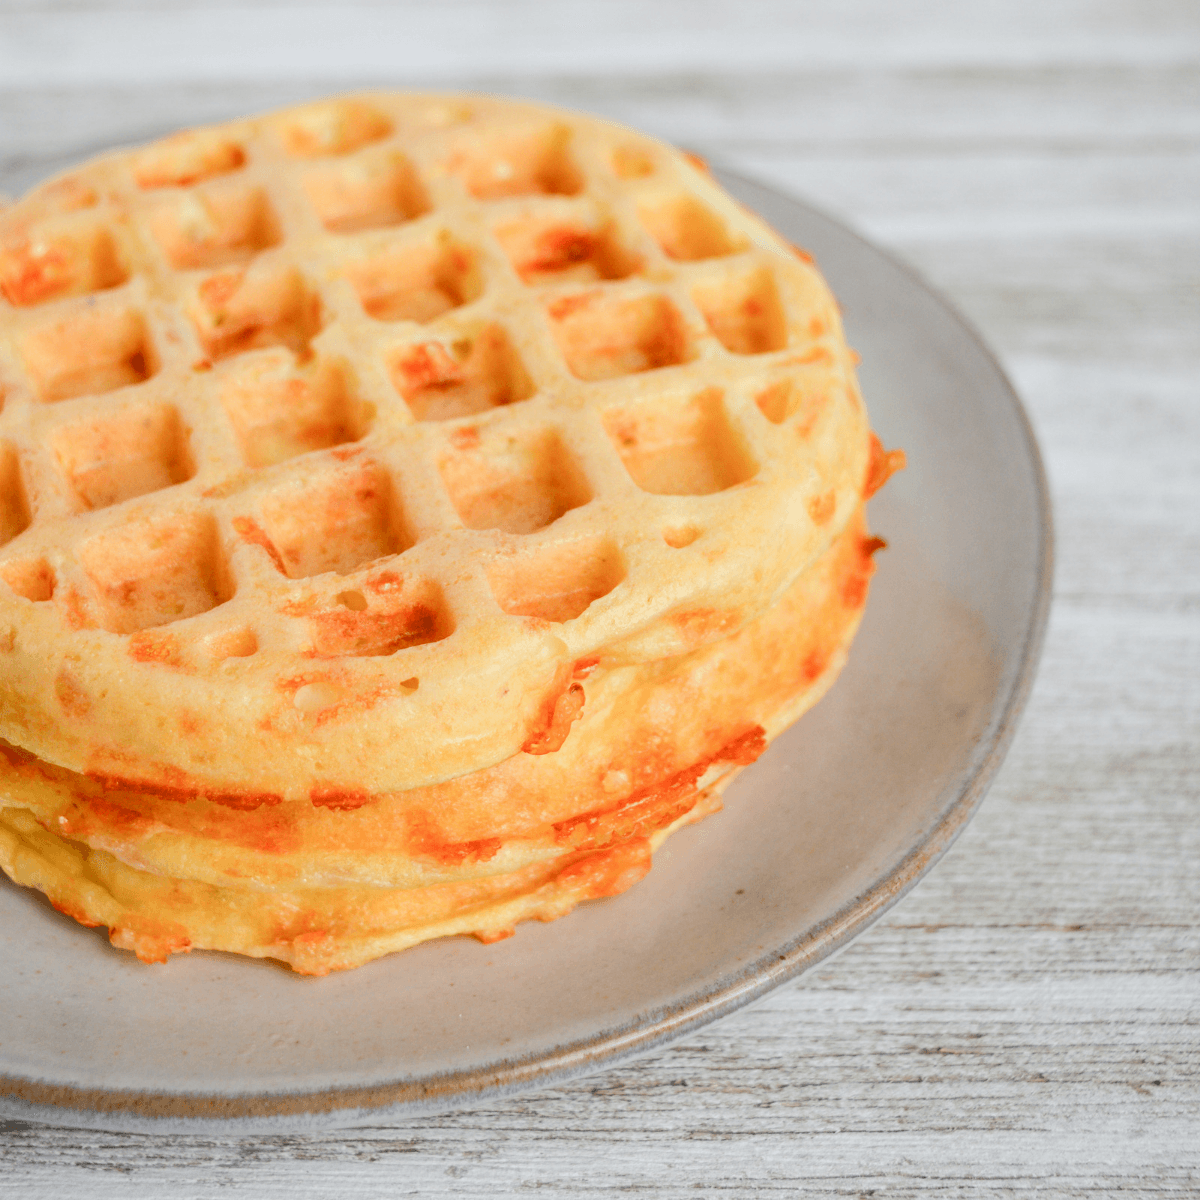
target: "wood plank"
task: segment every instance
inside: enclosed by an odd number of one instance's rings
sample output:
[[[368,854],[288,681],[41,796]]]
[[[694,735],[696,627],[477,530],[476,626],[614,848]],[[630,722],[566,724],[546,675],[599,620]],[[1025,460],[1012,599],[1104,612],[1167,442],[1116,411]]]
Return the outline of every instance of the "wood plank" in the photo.
[[[0,56],[0,75],[16,87],[123,82],[133,77],[162,84],[203,79],[254,80],[306,77],[328,81],[359,75],[405,79],[410,85],[458,72],[479,78],[507,58],[527,73],[575,74],[620,69],[659,76],[665,71],[795,70],[797,65],[1021,66],[1119,61],[1159,66],[1195,59],[1195,11],[1180,0],[1142,4],[1131,21],[1127,5],[1098,6],[1083,0],[1059,0],[1054,5],[980,0],[969,9],[940,0],[897,6],[882,0],[859,0],[851,5],[794,5],[785,0],[741,0],[733,26],[726,6],[610,0],[602,5],[573,0],[548,5],[535,0],[510,0],[501,7],[482,0],[390,5],[351,0],[339,5],[117,3],[55,4],[46,0],[9,4]]]

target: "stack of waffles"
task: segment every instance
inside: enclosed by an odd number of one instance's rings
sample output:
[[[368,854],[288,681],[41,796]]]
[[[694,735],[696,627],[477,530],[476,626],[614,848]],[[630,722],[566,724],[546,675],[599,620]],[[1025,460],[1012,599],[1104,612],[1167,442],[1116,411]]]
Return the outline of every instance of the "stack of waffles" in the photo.
[[[862,503],[899,462],[871,436],[833,299],[812,263],[731,200],[698,163],[662,144],[598,120],[493,98],[385,94],[331,101],[198,131],[99,159],[39,188],[0,217],[0,868],[148,962],[195,947],[273,958],[318,975],[449,933],[501,939],[523,918],[551,919],[637,882],[663,837],[717,808],[722,787],[832,684],[861,615],[872,565]]]

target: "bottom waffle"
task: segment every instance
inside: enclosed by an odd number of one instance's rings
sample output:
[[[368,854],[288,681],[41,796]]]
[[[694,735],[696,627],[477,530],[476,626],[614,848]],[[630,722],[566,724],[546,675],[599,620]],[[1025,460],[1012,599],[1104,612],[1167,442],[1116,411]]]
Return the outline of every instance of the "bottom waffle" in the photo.
[[[511,935],[517,922],[530,919],[549,921],[569,914],[581,901],[619,894],[640,880],[650,869],[652,852],[676,829],[717,810],[722,782],[698,796],[692,808],[666,827],[604,850],[570,854],[508,874],[417,889],[339,888],[264,891],[248,888],[221,887],[151,874],[127,866],[110,855],[47,833],[26,810],[0,808],[0,865],[14,881],[44,891],[56,908],[87,926],[107,925],[113,945],[134,951],[145,962],[163,962],[172,953],[197,949],[217,949],[283,961],[301,974],[320,975],[351,968],[430,939],[468,933],[488,943]]]
[[[647,873],[653,850],[673,831],[720,808],[719,794],[742,766],[824,694],[837,676],[860,619],[878,540],[866,537],[861,509],[840,537],[767,613],[734,635],[668,662],[594,671],[582,683],[583,712],[557,752],[515,758],[443,785],[385,797],[343,797],[335,808],[296,802],[241,812],[201,799],[106,791],[94,781],[41,762],[19,749],[0,746],[0,866],[15,882],[43,890],[54,906],[84,924],[108,926],[112,943],[152,962],[195,947],[278,959],[309,975],[347,968],[432,938],[468,932],[488,942],[507,936],[521,919],[557,919],[583,900],[619,894]]]

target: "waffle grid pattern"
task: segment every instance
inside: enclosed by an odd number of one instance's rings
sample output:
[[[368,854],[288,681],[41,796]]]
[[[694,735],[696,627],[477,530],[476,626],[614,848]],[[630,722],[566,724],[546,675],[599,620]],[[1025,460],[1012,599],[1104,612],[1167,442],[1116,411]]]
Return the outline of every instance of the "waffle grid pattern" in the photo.
[[[310,658],[375,657],[434,645],[477,617],[562,622],[573,651],[588,650],[653,607],[657,579],[699,577],[715,562],[750,554],[764,487],[807,509],[815,548],[849,429],[864,421],[835,308],[820,277],[674,151],[622,129],[499,101],[377,96],[331,102],[187,135],[97,162],[44,188],[0,218],[0,573],[0,616],[52,604],[67,627],[129,637],[134,664],[184,666],[203,675],[267,647]]]

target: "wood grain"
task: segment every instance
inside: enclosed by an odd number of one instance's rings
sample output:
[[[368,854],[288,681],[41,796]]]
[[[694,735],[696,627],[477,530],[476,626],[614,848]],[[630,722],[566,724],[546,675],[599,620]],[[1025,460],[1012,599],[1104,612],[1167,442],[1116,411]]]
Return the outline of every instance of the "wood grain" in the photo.
[[[481,87],[599,111],[697,148],[838,213],[915,264],[977,323],[1013,375],[1040,436],[1055,496],[1059,548],[1055,605],[1039,680],[1007,763],[981,812],[934,874],[835,961],[682,1043],[599,1076],[449,1115],[310,1137],[162,1138],[65,1130],[12,1122],[0,1130],[0,1195],[213,1197],[234,1188],[257,1197],[643,1193],[653,1195],[1200,1195],[1200,234],[1200,9],[1184,0],[1098,0],[1094,3],[714,3],[308,4],[7,2],[0,6],[0,170],[15,188],[93,146],[369,82]]]

